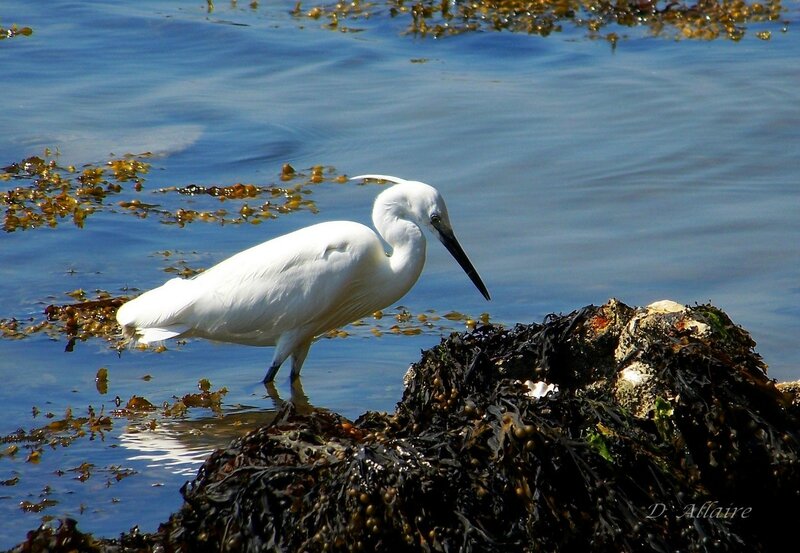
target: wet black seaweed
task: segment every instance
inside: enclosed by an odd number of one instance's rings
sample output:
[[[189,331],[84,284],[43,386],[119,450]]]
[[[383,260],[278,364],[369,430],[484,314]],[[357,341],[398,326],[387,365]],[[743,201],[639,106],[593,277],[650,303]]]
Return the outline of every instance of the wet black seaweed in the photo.
[[[185,505],[153,534],[128,533],[115,540],[96,540],[79,532],[73,522],[34,531],[15,551],[59,550],[56,544],[72,540],[68,549],[92,551],[543,551],[777,551],[800,508],[798,411],[770,378],[750,336],[713,305],[699,305],[663,319],[669,323],[637,327],[636,342],[620,359],[621,334],[630,333],[636,310],[614,301],[599,307],[589,306],[565,316],[550,316],[543,323],[505,328],[489,325],[444,340],[410,368],[403,397],[394,414],[368,412],[353,422],[326,410],[299,411],[288,402],[274,422],[232,442],[226,449],[216,451],[182,490]],[[652,366],[659,396],[645,415],[633,413],[615,393],[618,373],[631,359]],[[531,397],[526,380],[555,384],[559,389],[540,398]],[[732,517],[717,509],[740,508]]]

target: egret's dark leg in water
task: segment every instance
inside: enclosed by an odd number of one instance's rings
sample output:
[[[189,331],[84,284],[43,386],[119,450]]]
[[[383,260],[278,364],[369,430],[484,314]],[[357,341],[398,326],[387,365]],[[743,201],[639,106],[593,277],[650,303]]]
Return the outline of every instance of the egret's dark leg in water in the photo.
[[[280,363],[273,363],[268,370],[263,380],[264,385],[272,384],[277,373],[280,367]]]
[[[313,340],[308,340],[304,342],[296,345],[290,341],[287,343],[279,343],[276,347],[276,352],[271,365],[263,380],[263,384],[271,383],[285,360],[290,356],[292,361],[291,380],[293,382],[299,377],[299,373],[306,358]]]
[[[301,368],[308,353],[312,342],[310,340],[302,344],[291,354],[292,362],[292,367],[290,377],[293,383],[298,380]]]

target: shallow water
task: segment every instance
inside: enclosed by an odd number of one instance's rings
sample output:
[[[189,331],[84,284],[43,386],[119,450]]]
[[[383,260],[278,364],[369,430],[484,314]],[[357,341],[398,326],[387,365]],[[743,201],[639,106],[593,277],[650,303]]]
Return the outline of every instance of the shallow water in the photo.
[[[143,193],[126,193],[167,207],[213,205],[218,200],[153,193],[166,186],[276,183],[283,162],[302,170],[318,164],[334,167],[339,174],[383,173],[426,181],[443,191],[459,238],[493,295],[488,305],[439,244],[431,244],[424,276],[402,303],[412,311],[488,313],[499,323],[529,322],[615,297],[634,305],[669,297],[683,303],[712,301],[752,333],[774,379],[800,379],[800,216],[800,149],[800,76],[795,70],[800,44],[796,30],[798,2],[785,3],[790,30],[764,42],[749,34],[740,43],[673,41],[633,32],[615,48],[571,28],[548,37],[483,32],[436,40],[405,35],[402,21],[379,17],[357,23],[362,32],[331,32],[318,21],[291,17],[292,2],[277,2],[254,9],[219,5],[209,14],[203,2],[50,2],[46,5],[8,0],[0,6],[0,25],[29,24],[35,34],[1,41],[0,166],[56,148],[64,165],[97,164],[127,153],[153,152]],[[114,398],[141,395],[158,404],[190,392],[202,376],[227,389],[222,420],[199,408],[179,424],[160,419],[153,432],[138,417],[114,417],[110,431],[43,449],[39,463],[25,461],[29,450],[0,458],[0,481],[19,480],[0,489],[0,547],[12,546],[45,516],[76,516],[82,529],[110,536],[136,525],[151,531],[181,502],[177,491],[207,450],[269,417],[273,405],[259,383],[272,351],[196,341],[161,353],[113,350],[101,339],[78,344],[73,353],[64,353],[65,341],[38,335],[20,341],[0,340],[2,434],[45,425],[71,407],[75,415],[115,408]],[[301,210],[258,225],[191,224],[182,228],[124,213],[98,212],[80,229],[65,221],[56,228],[21,231],[0,235],[0,318],[40,317],[45,305],[72,301],[64,293],[79,288],[122,294],[127,286],[145,290],[171,277],[163,270],[179,259],[201,268],[269,237],[322,220],[345,218],[367,223],[376,186],[324,183],[312,191],[319,214]],[[364,331],[351,338],[324,340],[314,346],[302,375],[310,402],[354,417],[367,409],[391,410],[402,394],[402,375],[421,349],[438,343],[438,333],[375,338]],[[20,501],[38,502],[47,497],[57,502],[40,512],[23,512]],[[109,392],[99,393],[94,377],[101,366],[109,369]],[[74,469],[86,461],[95,465],[87,479]],[[283,398],[291,394],[283,371],[277,384]]]

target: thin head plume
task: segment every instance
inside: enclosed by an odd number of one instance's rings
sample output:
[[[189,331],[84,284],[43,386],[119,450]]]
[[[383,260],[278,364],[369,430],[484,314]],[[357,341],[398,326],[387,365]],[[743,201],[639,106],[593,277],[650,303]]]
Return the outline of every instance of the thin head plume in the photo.
[[[410,181],[401,178],[392,176],[385,175],[369,174],[366,175],[361,175],[352,177],[348,180],[356,180],[367,179],[382,180],[395,183],[400,184]]]

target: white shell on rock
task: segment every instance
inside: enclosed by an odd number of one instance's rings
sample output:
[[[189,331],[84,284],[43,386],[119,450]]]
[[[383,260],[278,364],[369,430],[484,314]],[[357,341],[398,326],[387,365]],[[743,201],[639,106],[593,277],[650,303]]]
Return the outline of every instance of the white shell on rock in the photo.
[[[686,307],[672,300],[659,300],[646,306],[647,311],[651,313],[678,313],[686,311]]]
[[[529,391],[525,394],[529,397],[536,399],[543,397],[552,392],[557,392],[558,388],[556,385],[542,381],[535,382],[528,380],[523,383],[528,387]]]

